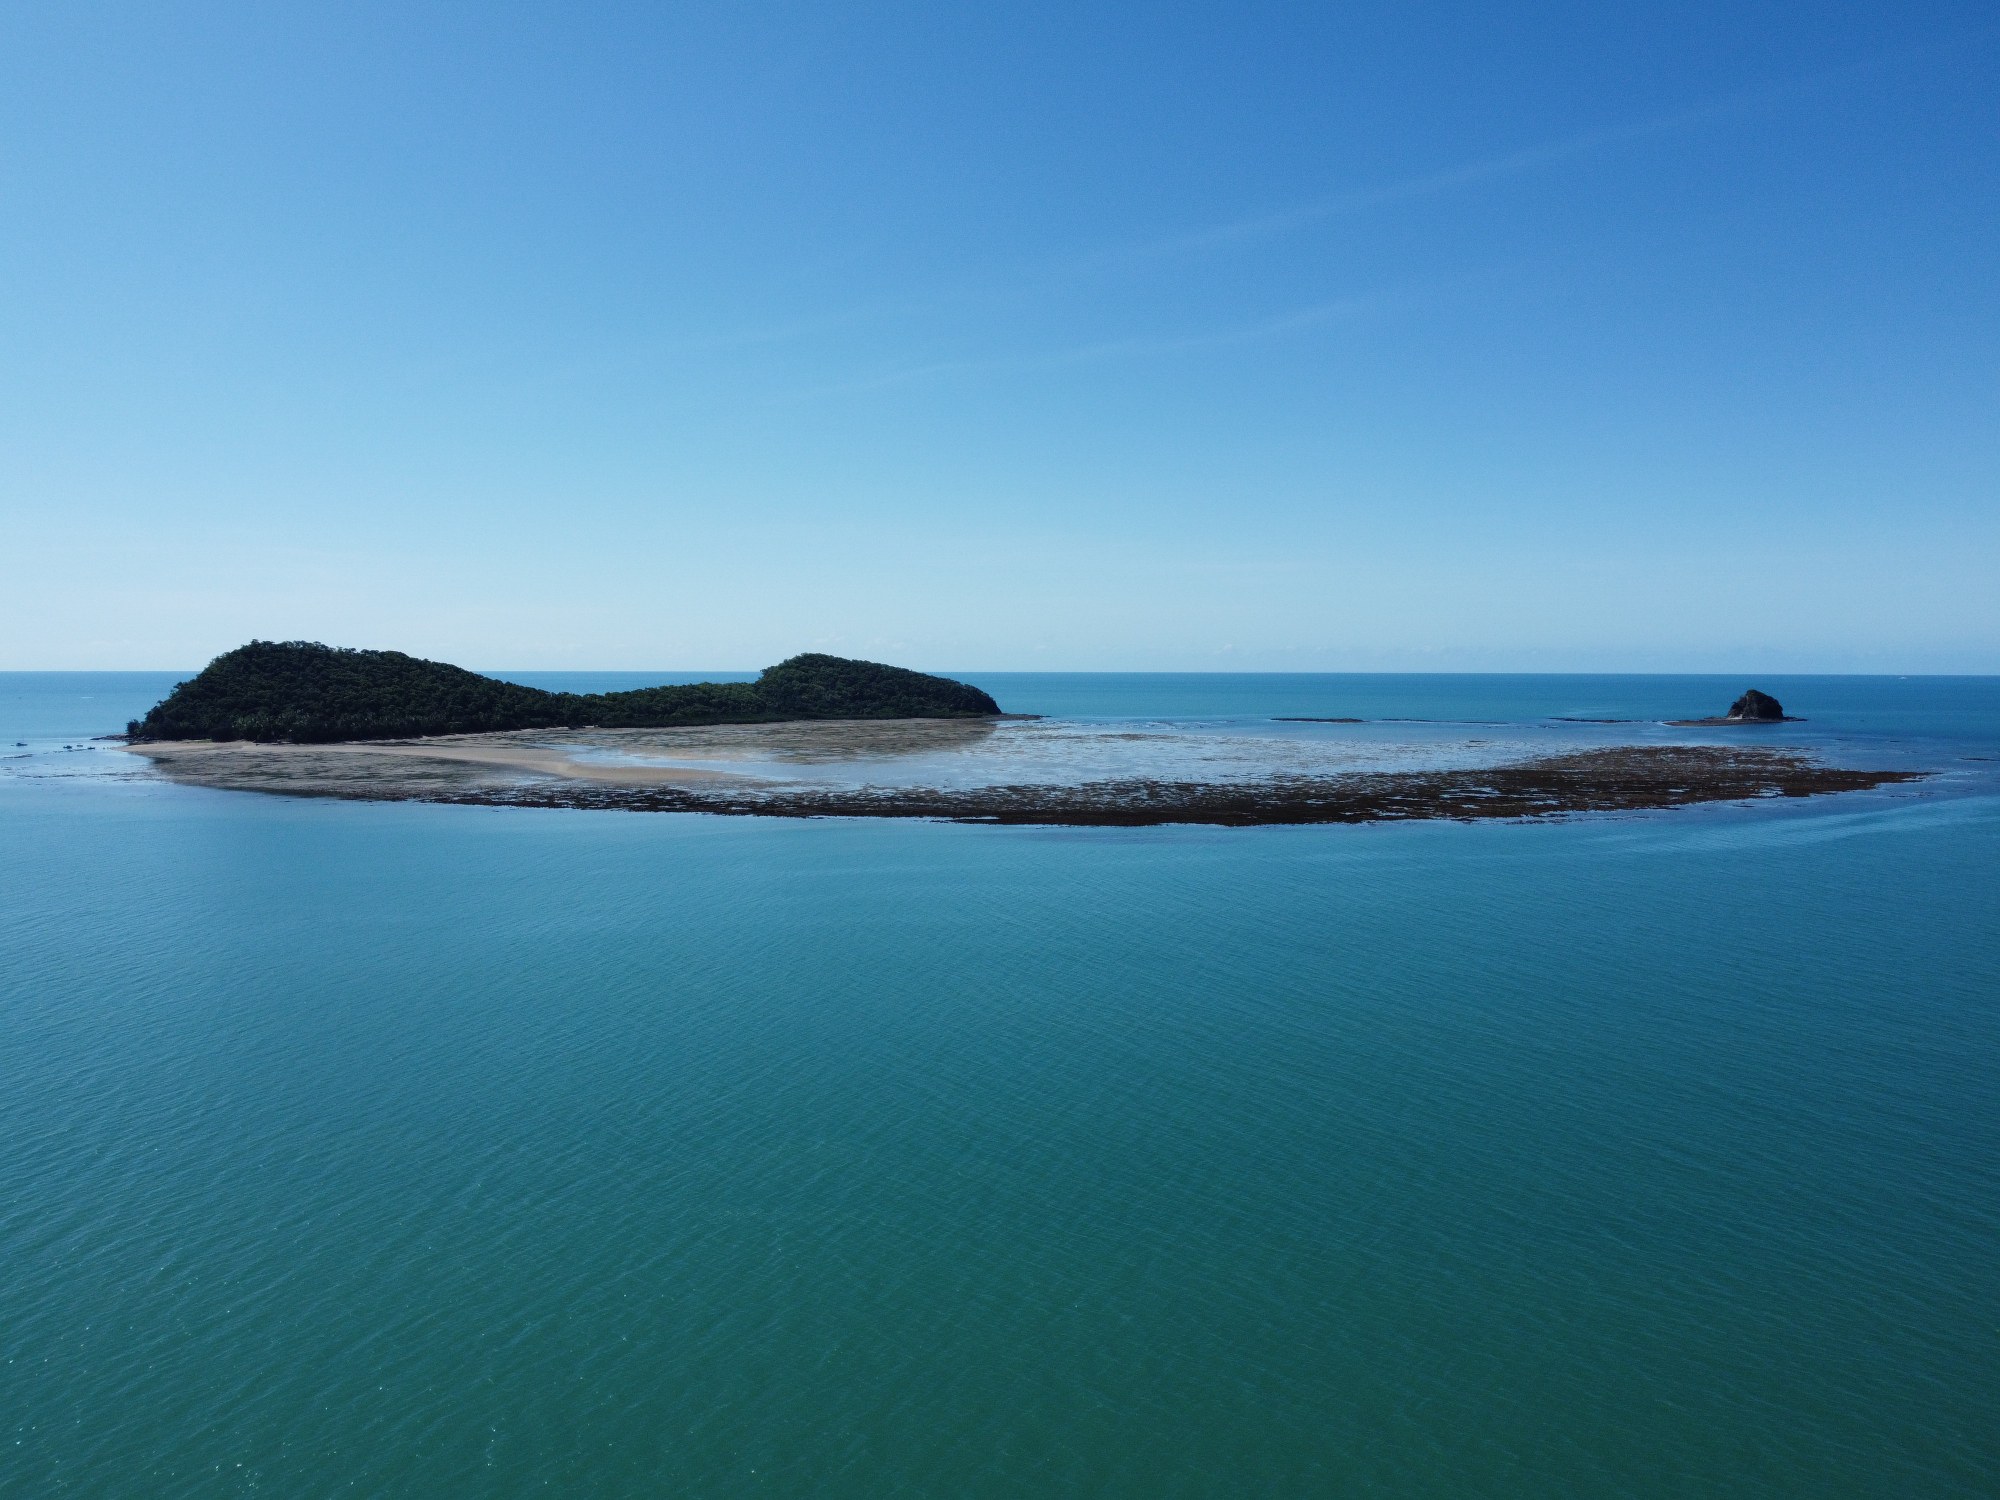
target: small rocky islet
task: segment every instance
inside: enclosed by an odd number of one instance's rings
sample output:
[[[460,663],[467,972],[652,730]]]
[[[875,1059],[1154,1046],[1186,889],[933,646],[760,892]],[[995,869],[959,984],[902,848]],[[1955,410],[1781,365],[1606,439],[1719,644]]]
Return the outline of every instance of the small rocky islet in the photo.
[[[1781,704],[1776,698],[1753,687],[1737,698],[1723,716],[1668,721],[1674,727],[1710,727],[1770,724],[1799,721],[1785,713]]]
[[[1774,698],[1756,689],[1749,689],[1732,704],[1726,718],[1738,721],[1778,721],[1786,718],[1781,704]]]

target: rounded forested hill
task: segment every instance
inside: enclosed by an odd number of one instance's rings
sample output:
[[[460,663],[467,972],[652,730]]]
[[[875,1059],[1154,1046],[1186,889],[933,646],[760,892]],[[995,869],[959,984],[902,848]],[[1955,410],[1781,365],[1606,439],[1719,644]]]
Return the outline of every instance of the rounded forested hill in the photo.
[[[134,740],[218,739],[313,743],[553,727],[652,727],[838,718],[938,718],[987,716],[1001,712],[989,694],[963,683],[900,668],[820,654],[802,654],[765,670],[753,683],[698,683],[603,694],[553,693],[396,652],[335,648],[315,643],[254,641],[218,657],[127,728]]]

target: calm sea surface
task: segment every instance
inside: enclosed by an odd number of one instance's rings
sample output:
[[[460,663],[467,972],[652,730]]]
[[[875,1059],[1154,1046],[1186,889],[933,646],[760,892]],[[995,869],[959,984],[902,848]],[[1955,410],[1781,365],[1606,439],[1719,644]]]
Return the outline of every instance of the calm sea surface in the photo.
[[[799,822],[288,800],[171,786],[89,742],[157,699],[171,674],[0,675],[0,762],[0,1496],[1247,1496],[1984,1496],[2000,1492],[2000,680],[1763,679],[1806,723],[1767,733],[1863,763],[1934,766],[1938,783],[1835,800],[1559,824],[1058,832],[890,822]],[[974,676],[1009,708],[1091,719],[1258,721],[1290,713],[1521,723],[1717,712],[1747,682],[1672,678]],[[587,687],[652,680],[604,674],[525,679]]]

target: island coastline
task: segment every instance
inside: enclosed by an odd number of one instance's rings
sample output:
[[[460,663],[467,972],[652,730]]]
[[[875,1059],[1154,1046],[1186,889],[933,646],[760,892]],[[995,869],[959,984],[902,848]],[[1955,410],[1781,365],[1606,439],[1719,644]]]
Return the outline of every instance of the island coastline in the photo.
[[[466,736],[453,741],[298,746],[188,742],[131,746],[171,781],[216,789],[352,800],[797,818],[850,817],[1078,827],[1136,827],[1186,823],[1236,827],[1427,820],[1547,819],[1587,814],[1662,810],[1696,804],[1811,797],[1919,781],[1926,772],[1831,767],[1802,752],[1719,746],[1620,746],[1575,751],[1474,768],[1377,770],[1220,782],[1124,777],[1046,784],[1008,783],[974,787],[826,786],[674,764],[606,764],[580,760],[560,746],[491,743],[493,736]]]

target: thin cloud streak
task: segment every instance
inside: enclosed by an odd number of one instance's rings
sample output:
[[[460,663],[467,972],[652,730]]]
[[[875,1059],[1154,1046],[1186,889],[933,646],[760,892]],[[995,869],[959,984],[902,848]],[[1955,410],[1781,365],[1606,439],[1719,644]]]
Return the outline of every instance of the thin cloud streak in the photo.
[[[1110,247],[1061,263],[1060,271],[1075,274],[1138,260],[1164,258],[1275,237],[1320,222],[1392,204],[1441,195],[1462,188],[1521,175],[1641,141],[1680,133],[1712,122],[1836,86],[1940,50],[1944,43],[1911,48],[1860,63],[1745,89],[1644,120],[1601,128],[1377,186],[1299,202],[1270,212],[1171,235]]]
[[[913,299],[900,310],[906,314],[975,302],[1012,279],[1017,295],[1050,283],[1127,265],[1253,244],[1331,220],[1529,174],[1648,140],[1665,137],[1847,83],[1942,50],[1946,43],[1933,43],[1775,83],[1762,84],[1639,121],[1608,126],[1377,186],[1298,202],[1286,207],[1177,234],[1109,247],[1051,263],[1017,278],[997,275],[985,284]],[[1101,360],[1169,354],[1257,341],[1378,310],[1398,296],[1364,296],[1314,304],[1282,315],[1216,331],[1101,341],[1038,354],[935,361],[876,376],[814,388],[816,394],[874,390],[934,377],[1058,368]],[[868,321],[898,309],[880,304],[739,339],[717,338],[713,344],[776,342],[825,330],[827,326]]]
[[[865,392],[947,375],[1029,372],[1117,359],[1181,353],[1200,349],[1255,342],[1358,316],[1377,310],[1386,299],[1360,296],[1319,303],[1274,317],[1207,332],[1107,340],[1051,351],[1015,356],[937,361],[854,381],[817,388],[817,394]]]
[[[1251,344],[1383,314],[1437,293],[1492,279],[1490,273],[1434,278],[1395,290],[1331,299],[1262,318],[1210,330],[1093,341],[1064,348],[1016,355],[934,361],[869,377],[813,388],[814,395],[870,391],[939,377],[1048,370],[1112,360],[1174,355],[1207,349]]]

